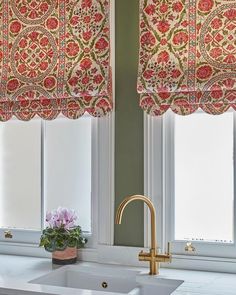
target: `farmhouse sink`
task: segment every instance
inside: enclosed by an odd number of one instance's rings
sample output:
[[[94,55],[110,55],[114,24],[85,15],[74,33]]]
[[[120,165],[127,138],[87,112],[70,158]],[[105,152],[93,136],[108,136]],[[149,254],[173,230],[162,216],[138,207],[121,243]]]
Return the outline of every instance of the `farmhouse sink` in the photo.
[[[91,290],[96,292],[93,294],[104,294],[108,295],[114,294],[143,295],[169,295],[184,281],[176,280],[172,280],[160,278],[157,276],[153,277],[141,274],[140,271],[132,270],[126,268],[101,265],[81,265],[65,266],[53,271],[48,274],[35,279],[28,283],[58,287],[63,287],[61,289],[67,288],[67,290],[72,288],[73,289]]]

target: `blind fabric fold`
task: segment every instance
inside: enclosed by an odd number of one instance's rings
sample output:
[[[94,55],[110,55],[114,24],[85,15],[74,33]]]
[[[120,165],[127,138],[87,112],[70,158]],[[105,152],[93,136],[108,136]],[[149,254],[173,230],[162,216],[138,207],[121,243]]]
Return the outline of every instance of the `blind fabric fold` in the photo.
[[[112,101],[110,55],[110,29],[109,20],[110,4],[108,0],[19,0],[15,1],[3,0],[0,4],[0,21],[1,25],[0,40],[0,121],[8,121],[13,115],[22,120],[30,120],[36,115],[48,120],[54,119],[61,113],[70,118],[75,119],[87,112],[94,116],[101,117],[112,110]]]
[[[158,116],[164,114],[170,107],[176,114],[186,115],[193,113],[199,108],[210,114],[220,114],[231,108],[236,109],[236,1],[224,0],[167,0],[163,1],[151,0],[140,0],[140,47],[138,81],[138,92],[141,96],[140,106],[149,114]]]

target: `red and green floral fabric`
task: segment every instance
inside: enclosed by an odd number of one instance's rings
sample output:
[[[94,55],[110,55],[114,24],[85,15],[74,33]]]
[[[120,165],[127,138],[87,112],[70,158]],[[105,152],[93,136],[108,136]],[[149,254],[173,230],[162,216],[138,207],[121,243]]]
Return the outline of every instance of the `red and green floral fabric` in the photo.
[[[141,9],[140,24],[140,50],[138,84],[138,91],[141,95],[140,106],[151,115],[162,115],[170,108],[176,113],[182,115],[191,114],[199,108],[210,114],[220,114],[226,111],[231,107],[236,109],[236,1],[226,0],[140,0]]]
[[[13,115],[22,120],[31,120],[36,114],[45,119],[54,119],[61,113],[70,118],[77,118],[87,112],[94,116],[103,116],[112,110],[111,91],[109,10],[109,0],[2,0],[0,4],[0,21],[1,25],[0,38],[0,121],[8,121]]]

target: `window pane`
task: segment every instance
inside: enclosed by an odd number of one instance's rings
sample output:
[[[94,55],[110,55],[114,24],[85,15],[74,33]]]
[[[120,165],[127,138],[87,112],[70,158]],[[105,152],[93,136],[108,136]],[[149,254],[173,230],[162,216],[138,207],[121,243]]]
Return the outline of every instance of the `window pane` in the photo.
[[[219,116],[213,116],[203,113],[197,113],[187,117],[175,116],[175,217],[175,237],[177,240],[192,239],[228,242],[233,242],[233,216],[234,190],[233,129],[233,113],[229,112]]]
[[[92,119],[88,117],[83,117],[78,120],[58,119],[58,120],[46,123],[45,146],[45,164],[46,182],[45,186],[46,190],[46,211],[51,210],[60,206],[75,209],[78,213],[79,219],[79,223],[82,227],[83,231],[91,232],[91,121]]]
[[[41,160],[41,124],[40,120],[37,120],[29,122],[23,122],[16,120],[12,120],[8,122],[0,124],[0,210],[0,227],[35,229],[41,229],[41,221],[40,217],[41,213],[41,174],[40,170]]]

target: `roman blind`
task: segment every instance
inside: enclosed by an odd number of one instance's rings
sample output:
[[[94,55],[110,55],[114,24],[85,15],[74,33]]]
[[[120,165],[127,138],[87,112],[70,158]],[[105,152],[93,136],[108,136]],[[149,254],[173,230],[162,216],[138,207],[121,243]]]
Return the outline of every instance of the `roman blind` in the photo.
[[[170,108],[176,113],[182,115],[191,114],[199,108],[210,114],[220,114],[231,108],[236,109],[236,2],[228,0],[167,0],[163,1],[151,0],[140,0],[140,47],[138,81],[138,91],[141,95],[140,106],[149,114],[158,116],[163,114]]]
[[[87,112],[94,116],[101,117],[112,110],[111,87],[110,46],[110,31],[109,18],[110,7],[109,0],[12,0],[3,0],[0,4],[0,21],[1,25],[0,38],[0,121],[8,121],[13,115],[22,120],[31,120],[36,114],[44,119],[54,119],[61,113],[69,118],[75,119]]]

